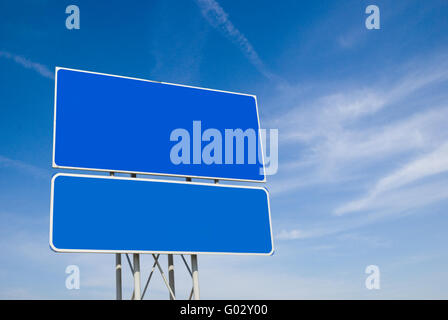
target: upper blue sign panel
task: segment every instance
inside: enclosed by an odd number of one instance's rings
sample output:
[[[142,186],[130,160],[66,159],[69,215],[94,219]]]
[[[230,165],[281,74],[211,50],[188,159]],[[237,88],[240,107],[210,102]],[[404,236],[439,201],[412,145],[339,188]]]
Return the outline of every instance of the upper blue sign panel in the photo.
[[[56,68],[53,167],[58,168],[79,169],[204,178],[261,182],[265,182],[265,174],[256,96],[144,80],[62,68]]]

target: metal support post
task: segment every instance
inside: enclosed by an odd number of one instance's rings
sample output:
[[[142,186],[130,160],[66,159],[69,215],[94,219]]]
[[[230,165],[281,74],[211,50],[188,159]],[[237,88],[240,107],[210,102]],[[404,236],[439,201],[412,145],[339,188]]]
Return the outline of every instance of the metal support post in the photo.
[[[117,253],[115,255],[115,261],[116,281],[116,300],[122,300],[122,271],[121,254]],[[110,172],[110,176],[114,176],[114,172]]]
[[[168,271],[169,285],[175,297],[175,286],[174,267],[174,261],[173,256],[172,254],[168,254]],[[170,292],[169,298],[170,296],[170,300],[173,300],[174,298]]]
[[[193,284],[194,300],[199,300],[200,298],[199,286],[198,273],[198,259],[196,254],[192,255],[191,255],[192,275]]]
[[[198,259],[196,254],[192,254],[194,255],[191,255],[192,275],[193,285],[193,291],[195,301],[200,299],[199,285],[198,274]],[[188,177],[186,180],[187,182],[191,182],[193,180],[192,179]],[[219,180],[215,180],[215,183],[219,182],[217,181]]]
[[[122,271],[121,254],[115,254],[116,274],[116,300],[122,300]]]
[[[141,290],[140,271],[140,255],[138,254],[133,254],[133,264],[134,284],[134,300],[141,300]],[[131,178],[136,178],[136,174],[131,174]]]
[[[141,300],[141,290],[140,285],[141,287],[140,280],[140,255],[138,254],[133,254],[134,283],[134,300]]]

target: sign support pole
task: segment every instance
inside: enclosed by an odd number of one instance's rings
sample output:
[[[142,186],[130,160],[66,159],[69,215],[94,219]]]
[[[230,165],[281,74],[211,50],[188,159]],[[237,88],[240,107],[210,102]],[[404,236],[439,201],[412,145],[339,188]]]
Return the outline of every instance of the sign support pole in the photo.
[[[140,255],[138,254],[133,254],[133,261],[134,281],[134,300],[141,300],[141,290],[140,271]],[[136,178],[136,174],[131,174],[131,178]]]
[[[116,270],[116,300],[122,300],[122,269],[121,254],[115,254]]]
[[[117,253],[115,255],[115,261],[116,281],[116,300],[122,300],[122,269],[121,254]],[[110,172],[110,176],[114,176],[114,172]]]
[[[200,298],[199,288],[198,269],[198,262],[197,255],[195,254],[193,255],[191,255],[192,273],[193,284],[194,300],[199,300]]]
[[[198,259],[196,254],[192,254],[194,255],[191,255],[192,277],[193,283],[193,288],[194,298],[195,300],[199,300],[200,298],[199,286],[198,269]],[[190,178],[186,178],[187,183],[188,182],[190,182],[193,180]],[[218,180],[215,180],[215,184],[216,182]]]
[[[133,254],[133,259],[134,279],[134,300],[141,300],[141,296],[140,279],[140,255],[138,254]]]
[[[168,269],[169,285],[172,291],[173,295],[171,293],[169,294],[170,300],[174,300],[173,294],[175,297],[175,286],[174,267],[174,263],[173,254],[168,254]]]

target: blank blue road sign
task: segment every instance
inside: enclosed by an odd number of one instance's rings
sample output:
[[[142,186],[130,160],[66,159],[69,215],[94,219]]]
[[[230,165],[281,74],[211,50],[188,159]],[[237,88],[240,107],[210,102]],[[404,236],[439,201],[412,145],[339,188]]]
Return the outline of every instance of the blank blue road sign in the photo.
[[[96,252],[173,253],[198,254],[202,253],[271,255],[273,251],[273,243],[268,194],[265,188],[254,187],[231,186],[197,183],[100,176],[92,176],[68,174],[56,174],[52,180],[51,212],[50,225],[50,245],[53,250],[60,252]]]
[[[144,80],[56,67],[53,157],[53,168],[81,169],[176,176],[263,182],[265,179],[256,96]],[[209,142],[201,140],[201,133],[209,129],[216,129],[224,136],[226,129],[245,131],[250,128],[256,132],[255,151],[257,162],[249,161],[249,141],[245,139],[244,164],[228,164],[206,164],[200,159],[200,163],[176,164],[171,161],[170,153],[176,142],[170,141],[170,134],[177,128],[186,129],[191,135],[191,145],[195,143],[199,152]],[[194,137],[192,126],[194,121],[201,122],[201,132]],[[233,157],[236,157],[237,142],[233,146]],[[189,158],[194,158],[192,145]]]

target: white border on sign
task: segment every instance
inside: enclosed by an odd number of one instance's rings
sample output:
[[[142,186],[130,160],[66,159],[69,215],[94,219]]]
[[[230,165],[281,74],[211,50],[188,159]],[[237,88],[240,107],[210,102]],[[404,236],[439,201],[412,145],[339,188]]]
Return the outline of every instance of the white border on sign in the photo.
[[[82,70],[60,67],[55,67],[55,80],[54,103],[53,149],[52,162],[52,168],[95,171],[104,172],[111,172],[131,174],[138,174],[162,176],[181,177],[189,178],[208,179],[232,181],[251,182],[262,183],[266,182],[266,172],[264,155],[263,144],[261,137],[260,127],[260,122],[257,99],[255,95],[231,92],[227,91],[205,88],[155,81],[130,77],[107,74]],[[80,72],[114,77],[128,79],[161,84],[184,87],[203,90],[213,91],[226,93],[253,97],[255,101],[258,125],[258,139],[259,139],[262,157],[263,180],[237,179],[233,178],[200,176],[176,174],[131,171],[127,171],[112,169],[105,169],[77,167],[61,166],[57,165],[55,161],[56,130],[57,93],[57,88],[58,70],[67,70]]]
[[[105,176],[77,174],[57,173],[52,177],[51,184],[50,224],[49,243],[51,249],[56,252],[71,253],[140,253],[144,254],[148,253],[159,254],[203,254],[226,255],[250,255],[269,256],[274,253],[274,241],[272,227],[270,204],[269,194],[267,189],[263,187],[248,186],[244,186],[222,185],[209,183],[191,182],[164,180],[144,179],[127,177]],[[56,248],[53,243],[53,216],[54,194],[54,181],[59,176],[67,176],[89,178],[124,180],[150,182],[172,183],[177,184],[200,185],[212,187],[225,188],[257,189],[262,190],[266,193],[268,208],[269,223],[272,249],[269,253],[243,253],[239,252],[235,253],[229,252],[199,252],[177,251],[143,251],[121,250],[101,250],[79,249],[64,249]]]

